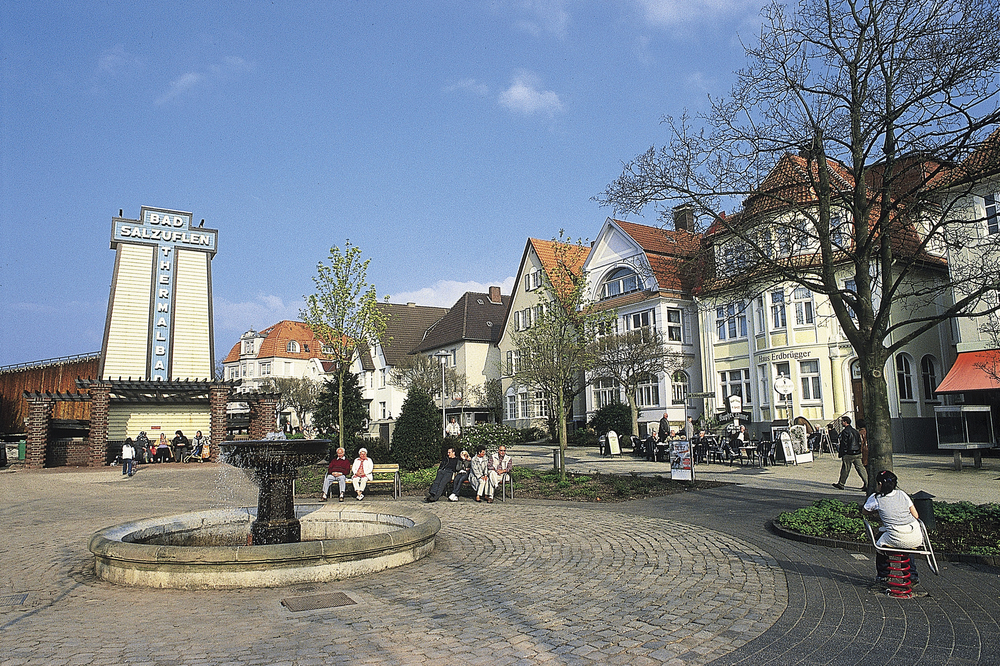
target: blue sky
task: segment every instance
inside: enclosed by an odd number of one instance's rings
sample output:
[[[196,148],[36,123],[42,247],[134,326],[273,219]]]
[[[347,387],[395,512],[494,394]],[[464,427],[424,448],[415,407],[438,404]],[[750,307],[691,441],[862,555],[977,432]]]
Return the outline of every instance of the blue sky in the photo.
[[[219,250],[213,262],[216,356],[224,355],[246,329],[297,317],[303,294],[310,292],[316,263],[348,238],[372,259],[368,279],[393,301],[449,306],[465,291],[501,284],[508,294],[527,237],[553,238],[562,228],[573,237],[592,237],[610,212],[591,200],[620,173],[621,163],[666,138],[661,116],[706,110],[708,94],[725,94],[744,61],[741,43],[757,35],[761,0],[692,0],[349,2],[9,2],[0,8],[0,365],[100,350],[115,255],[109,248],[111,219],[120,210],[135,219],[142,205],[187,211],[219,231]]]

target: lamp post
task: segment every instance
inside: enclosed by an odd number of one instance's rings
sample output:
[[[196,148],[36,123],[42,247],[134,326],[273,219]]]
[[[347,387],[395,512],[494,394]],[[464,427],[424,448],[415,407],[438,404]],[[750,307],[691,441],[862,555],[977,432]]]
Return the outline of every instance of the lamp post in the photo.
[[[442,380],[441,395],[442,423],[442,432],[443,436],[446,436],[446,425],[445,402],[445,366],[447,359],[450,355],[447,351],[441,350],[433,355],[441,360],[441,376]]]

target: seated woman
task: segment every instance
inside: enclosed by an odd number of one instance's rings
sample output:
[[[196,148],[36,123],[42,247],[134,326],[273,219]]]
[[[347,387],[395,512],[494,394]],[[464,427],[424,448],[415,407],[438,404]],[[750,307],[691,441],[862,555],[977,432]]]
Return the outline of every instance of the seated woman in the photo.
[[[364,499],[364,490],[368,482],[373,479],[373,461],[367,457],[367,449],[361,448],[358,453],[358,458],[353,462],[351,470],[351,482],[354,489],[357,494],[357,499],[360,501]]]
[[[156,462],[166,462],[170,460],[172,456],[172,453],[169,442],[166,437],[165,433],[161,433],[157,444],[155,456],[156,456]]]
[[[875,479],[876,491],[867,499],[862,510],[866,516],[877,516],[883,525],[880,529],[882,534],[876,543],[882,547],[895,547],[907,549],[919,549],[923,544],[923,534],[917,521],[919,517],[910,497],[901,490],[897,489],[898,478],[892,471],[884,470],[879,472]],[[883,581],[888,580],[889,570],[889,558],[882,553],[876,553],[876,580]],[[911,580],[917,583],[918,577],[914,565],[913,558],[909,558]]]

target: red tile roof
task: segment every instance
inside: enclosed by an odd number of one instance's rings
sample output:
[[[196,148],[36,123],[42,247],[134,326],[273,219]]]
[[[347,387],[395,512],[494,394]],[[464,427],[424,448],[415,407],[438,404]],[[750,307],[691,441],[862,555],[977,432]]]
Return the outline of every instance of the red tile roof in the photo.
[[[637,242],[644,251],[661,292],[671,292],[678,294],[689,292],[693,285],[693,277],[688,263],[701,251],[701,235],[684,230],[670,230],[618,220],[611,221]],[[619,298],[615,300],[617,305],[627,304]]]
[[[280,358],[301,359],[320,358],[322,354],[322,345],[306,323],[299,321],[284,320],[264,329],[260,332],[265,338],[262,342],[255,358],[266,358],[275,357]],[[225,364],[240,360],[242,345],[242,341],[235,344],[224,360]],[[299,352],[287,352],[287,346],[290,341],[298,342]]]

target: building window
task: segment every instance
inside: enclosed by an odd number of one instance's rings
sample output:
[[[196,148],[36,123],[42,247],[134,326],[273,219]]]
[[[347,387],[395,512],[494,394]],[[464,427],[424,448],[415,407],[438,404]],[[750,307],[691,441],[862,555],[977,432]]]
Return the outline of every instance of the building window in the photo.
[[[601,299],[606,299],[615,297],[619,295],[638,291],[639,287],[638,277],[634,270],[627,268],[620,268],[610,275],[602,286],[601,293]]]
[[[634,330],[644,328],[648,328],[655,323],[655,317],[652,310],[651,310],[631,314],[625,316],[626,326],[627,330]]]
[[[243,354],[254,354],[254,347],[253,340],[248,340],[243,342]]]
[[[614,379],[604,378],[596,380],[593,386],[593,396],[595,409],[600,409],[610,404],[619,403],[618,388]]]
[[[534,416],[537,418],[549,418],[549,408],[548,401],[545,399],[544,392],[540,391],[536,391],[534,394]]]
[[[718,339],[722,341],[729,339],[747,338],[747,330],[745,308],[744,302],[737,302],[716,308],[716,323]]]
[[[527,391],[523,391],[518,394],[518,403],[519,413],[521,414],[521,418],[531,418],[532,411],[531,408],[531,395]]]
[[[796,326],[810,325],[814,323],[813,300],[812,293],[809,289],[802,287],[797,287],[793,293],[793,299],[795,307],[796,319]]]
[[[821,400],[821,385],[819,371],[819,364],[818,360],[810,360],[808,361],[801,361],[799,369],[802,391],[801,399],[805,401],[812,400],[816,401]]]
[[[772,325],[772,329],[783,329],[787,327],[784,291],[775,291],[770,294]]]
[[[380,409],[380,419],[385,420],[387,419],[387,402],[383,401],[379,403]]]
[[[844,286],[844,290],[852,296],[856,296],[857,292],[856,281],[854,278],[845,280]],[[857,318],[856,311],[846,303],[849,315],[853,320]]]
[[[755,316],[756,317],[755,321],[756,325],[755,329],[755,333],[765,333],[765,321],[766,317],[764,300],[763,296],[758,296],[756,301]]]
[[[743,400],[744,405],[750,404],[750,386],[749,369],[725,371],[719,373],[722,392],[722,399],[725,405],[729,395],[739,395]]]
[[[760,389],[760,400],[761,405],[768,405],[770,401],[769,380],[766,365],[758,365],[758,373]]]
[[[683,342],[683,312],[679,309],[667,309],[667,339],[671,342]]]
[[[674,372],[671,378],[672,400],[672,404],[685,404],[689,391],[689,378],[686,372],[678,370]]]
[[[937,401],[935,390],[937,385],[935,359],[931,356],[927,355],[921,359],[921,365],[922,381],[925,401]]]
[[[636,402],[639,407],[653,407],[659,405],[659,381],[655,375],[651,374],[647,374],[640,379],[636,388]]]
[[[450,363],[451,367],[457,367],[457,349],[450,349]]]
[[[897,386],[898,386],[899,399],[908,401],[913,400],[912,373],[911,364],[909,358],[903,354],[899,354],[896,358]]]
[[[260,376],[271,375],[271,362],[262,362],[260,365]]]
[[[987,226],[987,233],[991,235],[1000,233],[1000,217],[998,217],[998,195],[994,193],[984,197]]]
[[[289,353],[299,353],[300,349],[298,341],[289,341],[286,346],[286,351]]]
[[[848,248],[849,243],[851,236],[851,231],[849,223],[849,216],[842,211],[837,213],[832,213],[830,223],[831,242],[835,250],[844,250]]]
[[[379,387],[383,389],[386,385],[387,379],[387,368],[381,368],[379,375]]]
[[[532,291],[539,288],[542,284],[542,271],[539,269],[526,274],[524,279],[525,291]]]
[[[507,375],[512,376],[516,374],[518,370],[519,350],[507,351],[506,357]]]
[[[514,420],[518,418],[517,409],[517,400],[516,395],[506,395],[506,402],[507,420]]]

